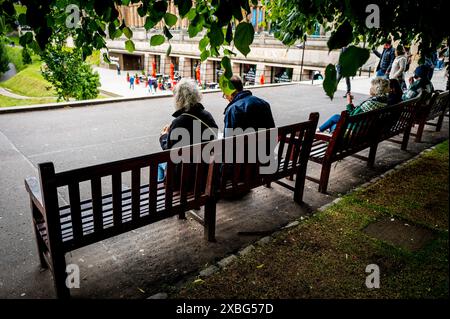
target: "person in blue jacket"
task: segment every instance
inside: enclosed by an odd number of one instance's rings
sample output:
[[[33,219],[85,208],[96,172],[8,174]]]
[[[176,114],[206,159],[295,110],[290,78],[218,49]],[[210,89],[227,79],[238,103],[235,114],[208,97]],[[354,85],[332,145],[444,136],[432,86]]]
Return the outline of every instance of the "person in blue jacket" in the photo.
[[[225,137],[231,136],[230,129],[240,128],[244,130],[251,128],[255,130],[262,129],[275,128],[275,123],[272,114],[270,104],[264,100],[255,96],[248,90],[244,90],[242,81],[239,76],[235,75],[230,80],[235,89],[231,95],[223,95],[229,102],[224,112],[224,133]]]
[[[389,39],[385,42],[382,53],[380,53],[375,49],[372,50],[375,55],[380,58],[380,60],[377,66],[376,71],[376,76],[381,77],[383,77],[387,78],[387,76],[390,72],[393,62],[395,58],[395,50],[392,45],[392,41]]]

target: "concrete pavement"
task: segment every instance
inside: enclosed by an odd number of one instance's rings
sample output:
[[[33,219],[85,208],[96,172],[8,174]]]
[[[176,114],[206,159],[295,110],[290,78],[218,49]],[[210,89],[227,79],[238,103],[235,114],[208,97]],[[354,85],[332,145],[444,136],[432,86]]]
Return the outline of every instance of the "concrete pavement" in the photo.
[[[37,174],[36,166],[39,162],[54,161],[56,171],[64,170],[142,155],[160,150],[158,139],[161,127],[171,121],[173,99],[169,96],[150,100],[117,103],[97,106],[0,115],[0,298],[53,298],[51,275],[47,271],[40,274],[32,230],[28,198],[23,185],[24,177]],[[244,230],[274,229],[332,200],[340,194],[420,152],[424,148],[448,137],[448,124],[447,119],[442,133],[425,132],[424,143],[416,144],[412,142],[408,152],[401,152],[397,144],[383,143],[379,149],[375,170],[367,170],[366,165],[355,159],[347,159],[334,166],[330,182],[330,196],[317,193],[317,184],[306,183],[305,201],[311,206],[305,208],[294,204],[291,193],[276,186],[271,189],[260,188],[252,192],[241,201],[219,203],[216,244],[202,242],[202,229],[193,221],[167,220],[91,246],[85,247],[67,255],[68,262],[79,264],[82,275],[82,287],[72,293],[77,297],[136,298],[146,297],[176,282],[184,276],[254,241],[257,237],[238,236],[236,232]],[[285,125],[307,119],[310,112],[320,111],[320,123],[344,108],[343,92],[337,92],[335,100],[331,101],[325,95],[322,88],[317,86],[296,85],[281,87],[254,89],[253,93],[271,102],[276,125]],[[226,102],[220,93],[204,94],[204,104],[223,130],[223,112]],[[319,166],[309,163],[308,174],[318,176]],[[355,101],[361,101],[365,96],[355,93]],[[62,201],[66,195],[61,191]]]

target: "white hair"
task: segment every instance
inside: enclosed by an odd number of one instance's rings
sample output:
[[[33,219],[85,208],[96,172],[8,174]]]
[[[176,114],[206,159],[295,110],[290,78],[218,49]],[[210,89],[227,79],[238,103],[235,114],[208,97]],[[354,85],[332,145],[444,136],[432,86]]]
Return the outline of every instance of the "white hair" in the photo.
[[[202,98],[201,92],[199,90],[197,84],[194,80],[185,78],[180,80],[175,87],[173,92],[175,100],[175,107],[176,111],[183,109],[185,109],[185,111],[189,111],[191,107],[200,102]]]
[[[377,77],[371,81],[371,83],[370,94],[374,96],[381,96],[389,93],[389,80],[379,77]]]

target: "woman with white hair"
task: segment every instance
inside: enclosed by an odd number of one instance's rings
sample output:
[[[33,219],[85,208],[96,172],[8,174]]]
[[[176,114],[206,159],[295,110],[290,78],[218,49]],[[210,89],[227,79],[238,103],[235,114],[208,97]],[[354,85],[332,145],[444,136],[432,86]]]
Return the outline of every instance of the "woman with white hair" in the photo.
[[[386,107],[388,104],[388,96],[390,89],[389,80],[385,79],[381,77],[377,77],[371,81],[371,87],[369,93],[371,97],[363,102],[356,107],[353,103],[353,98],[351,94],[347,94],[347,100],[348,104],[346,108],[350,116]],[[339,114],[335,114],[319,127],[319,131],[322,132],[328,130],[332,133],[335,129],[338,122],[339,122],[340,116]]]
[[[173,93],[174,93],[175,111],[173,114],[174,119],[170,125],[166,125],[161,132],[160,143],[163,150],[171,149],[173,147],[180,147],[188,145],[200,143],[212,140],[217,137],[218,126],[210,113],[205,110],[204,106],[200,103],[202,96],[195,81],[190,79],[182,79],[175,87]],[[164,178],[164,165],[160,165],[158,172],[158,179],[161,180]],[[189,132],[189,138],[178,133]],[[195,130],[196,126],[202,130]]]

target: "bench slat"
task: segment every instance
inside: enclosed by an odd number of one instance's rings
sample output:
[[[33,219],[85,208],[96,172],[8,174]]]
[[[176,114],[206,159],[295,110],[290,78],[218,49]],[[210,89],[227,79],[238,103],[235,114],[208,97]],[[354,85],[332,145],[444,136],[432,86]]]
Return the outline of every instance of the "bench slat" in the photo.
[[[71,210],[71,222],[73,230],[73,234],[75,238],[81,238],[83,234],[82,228],[81,217],[80,196],[79,183],[71,183],[68,185],[69,193],[69,198]]]
[[[96,177],[91,180],[91,185],[92,205],[94,225],[94,231],[99,232],[102,228],[103,230],[102,209],[102,196],[101,183],[101,179],[100,177]]]
[[[113,211],[113,218],[114,224],[116,227],[122,224],[122,176],[121,172],[117,172],[119,173],[114,173],[112,176],[112,189]]]
[[[132,204],[132,219],[136,221],[139,217],[140,211],[140,195],[141,197],[140,181],[141,173],[140,168],[136,168],[132,170],[131,183],[132,184],[131,188],[132,200],[131,198]]]

